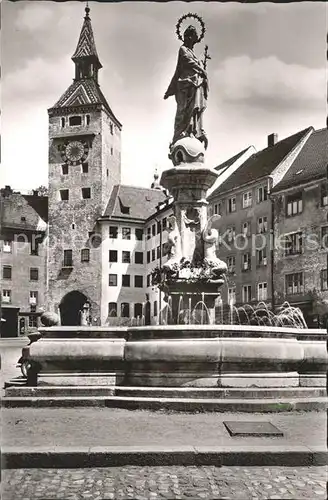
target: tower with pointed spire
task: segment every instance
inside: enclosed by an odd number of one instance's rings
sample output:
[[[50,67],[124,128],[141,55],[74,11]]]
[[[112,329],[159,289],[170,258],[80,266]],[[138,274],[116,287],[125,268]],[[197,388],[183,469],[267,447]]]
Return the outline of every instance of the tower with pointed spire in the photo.
[[[54,106],[48,109],[49,123],[49,207],[48,296],[48,310],[61,313],[62,324],[78,324],[78,315],[84,303],[90,302],[93,324],[99,323],[100,311],[102,273],[101,262],[100,228],[96,221],[104,214],[113,186],[121,183],[121,133],[122,125],[113,112],[101,90],[98,80],[99,71],[102,67],[97,51],[90,16],[90,9],[87,4],[82,27],[76,49],[72,57],[75,68],[74,80]]]

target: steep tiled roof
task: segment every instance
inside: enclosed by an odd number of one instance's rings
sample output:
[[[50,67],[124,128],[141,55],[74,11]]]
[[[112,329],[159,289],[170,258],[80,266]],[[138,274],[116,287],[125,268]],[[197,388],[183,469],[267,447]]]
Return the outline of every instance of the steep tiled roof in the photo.
[[[2,230],[10,228],[22,230],[45,231],[48,218],[48,198],[46,197],[23,195],[19,193],[14,193],[5,197],[1,195],[1,222]]]
[[[96,104],[102,104],[112,117],[114,118],[118,125],[121,125],[115,116],[101,90],[99,84],[95,80],[90,78],[91,79],[85,79],[74,81],[55,104],[51,109],[56,108],[61,108],[72,107],[81,105]]]
[[[121,185],[116,185],[113,189],[107,206],[103,216],[106,217],[118,217],[128,219],[136,219],[145,220],[155,211],[158,204],[166,198],[165,192],[155,189],[149,189],[145,188]]]
[[[249,149],[247,148],[243,150],[219,165],[213,168],[217,171],[221,173],[232,165]]]
[[[78,42],[77,47],[72,57],[73,62],[78,58],[91,56],[97,58],[99,62],[99,60],[96,48],[90,17],[89,18],[89,13],[90,9],[88,7],[85,9],[86,13]]]
[[[272,172],[281,162],[295,147],[303,137],[305,137],[311,128],[310,127],[276,143],[276,144],[256,153],[251,156],[223,183],[211,194],[211,198],[219,194],[248,183],[260,178],[271,174]]]
[[[326,170],[328,163],[328,129],[322,129],[313,132],[297,157],[281,181],[277,184],[273,190],[274,192],[291,187],[297,183],[299,185],[308,181],[317,179],[326,176]]]

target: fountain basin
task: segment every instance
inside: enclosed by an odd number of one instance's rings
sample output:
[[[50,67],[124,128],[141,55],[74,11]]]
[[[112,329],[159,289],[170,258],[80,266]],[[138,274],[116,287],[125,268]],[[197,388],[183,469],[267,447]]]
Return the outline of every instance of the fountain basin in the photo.
[[[328,357],[326,349],[326,331],[293,328],[229,325],[168,325],[160,326],[120,328],[54,327],[40,329],[42,338],[30,346],[29,356],[32,368],[29,374],[29,385],[46,383],[53,385],[111,385],[168,387],[270,387],[325,386]]]

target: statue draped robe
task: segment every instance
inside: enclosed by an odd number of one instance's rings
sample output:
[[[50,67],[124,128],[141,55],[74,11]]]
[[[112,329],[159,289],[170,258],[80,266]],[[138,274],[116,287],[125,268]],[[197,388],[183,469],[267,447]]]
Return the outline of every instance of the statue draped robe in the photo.
[[[176,69],[173,77],[166,93],[167,96],[175,95],[177,106],[174,129],[174,135],[172,144],[182,137],[192,134],[199,139],[206,135],[202,127],[202,115],[206,107],[206,102],[208,90],[208,86],[207,79],[201,75],[203,68],[202,64],[197,58],[192,50],[184,45],[182,45],[179,51]]]

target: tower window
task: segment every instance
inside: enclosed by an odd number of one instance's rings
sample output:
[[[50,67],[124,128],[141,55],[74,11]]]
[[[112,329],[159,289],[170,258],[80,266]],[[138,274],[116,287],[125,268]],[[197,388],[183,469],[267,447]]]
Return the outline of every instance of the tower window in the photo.
[[[90,123],[90,115],[86,115],[86,125],[89,125]]]
[[[81,116],[73,116],[69,118],[69,125],[72,126],[78,126],[82,124],[82,120]]]
[[[114,124],[110,123],[110,132],[112,136],[113,134],[113,125]]]
[[[91,188],[82,188],[82,198],[85,199],[90,199],[91,197]]]
[[[68,173],[68,166],[67,164],[63,164],[62,167],[62,173],[63,175],[67,175]]]
[[[63,266],[66,267],[72,267],[73,265],[73,260],[72,256],[73,256],[72,250],[68,249],[70,250],[64,250],[64,255]]]
[[[113,155],[113,147],[110,148],[111,155]]]
[[[90,260],[90,250],[87,248],[83,248],[85,249],[81,249],[81,262],[89,262]]]
[[[86,162],[87,163],[82,163],[82,173],[88,173],[88,163]]]
[[[109,171],[110,170],[106,169],[106,174],[107,178],[109,175]]]
[[[61,119],[61,127],[64,128],[65,126],[65,119],[63,116]]]
[[[62,201],[66,201],[69,200],[69,190],[67,189],[64,189],[60,190],[60,198]]]
[[[39,272],[38,268],[30,268],[30,280],[33,281],[38,281],[39,277]]]

